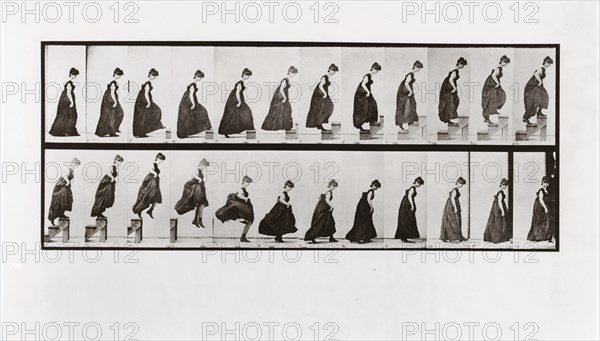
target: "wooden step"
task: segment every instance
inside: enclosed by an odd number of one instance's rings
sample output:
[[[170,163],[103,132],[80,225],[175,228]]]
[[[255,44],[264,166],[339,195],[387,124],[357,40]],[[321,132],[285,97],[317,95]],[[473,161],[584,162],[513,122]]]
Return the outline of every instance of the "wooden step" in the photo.
[[[384,115],[380,115],[379,118],[378,122],[381,123],[381,127],[382,126],[384,125],[385,117]]]
[[[371,131],[367,130],[365,131],[359,131],[359,139],[362,140],[369,140],[371,137],[372,136]]]
[[[142,219],[137,218],[133,218],[131,219],[131,223],[127,228],[127,237],[129,237],[133,232],[134,236],[134,242],[139,244],[142,240],[142,235],[143,223]]]
[[[445,130],[439,130],[437,134],[438,140],[449,140],[450,136],[450,135],[449,131]]]
[[[409,131],[405,130],[399,130],[398,133],[398,140],[408,140],[410,135]]]
[[[59,218],[58,225],[53,226],[49,226],[48,229],[49,233],[45,237],[45,242],[49,242],[59,234],[62,233],[62,242],[65,243],[69,242],[70,236],[70,218]]]
[[[205,139],[208,140],[214,140],[214,131],[211,129],[205,131]]]
[[[177,241],[178,227],[178,218],[171,218],[170,221],[170,242],[173,243]]]
[[[321,130],[321,140],[332,140],[334,138],[334,134],[332,130]]]
[[[466,126],[469,124],[469,116],[459,116],[458,119],[458,123],[461,127]]]
[[[95,235],[99,232],[99,242],[106,242],[107,238],[107,230],[108,224],[106,218],[96,218],[96,225],[89,225],[85,226],[85,235],[84,239],[86,243]]]
[[[370,123],[370,133],[371,137],[375,135],[380,132],[383,128],[383,123],[381,122],[376,122],[374,123]]]
[[[508,125],[510,118],[509,116],[501,115],[499,115],[498,120],[498,125],[499,123],[502,127],[504,125]]]
[[[339,135],[341,132],[341,122],[332,122],[331,125],[331,131],[332,131],[334,136],[337,135]]]
[[[540,141],[546,141],[547,127],[547,118],[538,118],[537,123],[533,124],[526,124],[526,131],[520,130],[516,132],[516,141],[524,141],[528,140],[533,136],[539,131],[539,137]]]
[[[249,140],[255,140],[256,138],[256,130],[247,130],[246,133],[246,139]]]
[[[297,132],[295,129],[290,129],[292,130],[285,131],[285,140],[296,140],[298,139]]]

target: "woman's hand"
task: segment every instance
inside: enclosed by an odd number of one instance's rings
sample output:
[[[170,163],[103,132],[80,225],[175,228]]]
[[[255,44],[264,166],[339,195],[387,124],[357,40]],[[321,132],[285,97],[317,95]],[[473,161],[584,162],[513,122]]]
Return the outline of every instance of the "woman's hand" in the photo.
[[[543,86],[543,82],[539,82],[538,85],[538,86],[542,87],[540,86]]]
[[[414,212],[416,211],[416,209],[413,205],[413,207],[411,207],[411,211]]]
[[[505,212],[501,212],[501,216],[504,217],[505,216]]]
[[[458,211],[455,207],[454,212],[456,215],[458,212]]]
[[[544,208],[545,213],[548,214],[549,212],[547,208]]]
[[[286,99],[285,98],[281,100],[283,101],[280,103],[286,103]]]
[[[500,84],[496,84],[495,88],[499,88],[500,86]]]
[[[335,209],[332,207],[328,210],[331,212]]]
[[[192,111],[195,107],[195,103],[192,103],[191,107],[190,108]]]
[[[238,102],[236,105],[237,108],[241,107],[241,102]]]
[[[368,92],[365,97],[369,97],[372,95],[370,94],[372,93]]]
[[[146,106],[146,108],[150,108],[150,104],[149,102]]]
[[[117,103],[116,102],[113,104],[113,108],[116,108],[117,107]]]
[[[326,99],[328,97],[327,94],[324,94],[323,97],[323,99]]]
[[[408,95],[410,97],[412,97],[414,95],[412,91],[410,91]]]
[[[69,107],[72,108],[74,107],[74,102],[70,102],[70,103]]]

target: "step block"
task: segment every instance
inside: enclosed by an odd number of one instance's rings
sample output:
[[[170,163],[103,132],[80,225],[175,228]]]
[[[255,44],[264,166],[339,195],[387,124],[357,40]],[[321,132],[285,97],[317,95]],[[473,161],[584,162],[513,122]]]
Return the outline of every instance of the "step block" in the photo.
[[[255,140],[256,138],[256,130],[247,130],[246,133],[246,139],[249,140]]]
[[[321,133],[321,140],[332,140],[334,138],[334,134],[333,131],[329,130],[322,130]]]
[[[469,116],[459,116],[458,119],[458,124],[461,126],[465,126],[469,124]]]
[[[437,136],[439,141],[440,140],[449,140],[450,135],[449,131],[441,130],[443,131],[438,131]]]
[[[378,122],[381,124],[382,127],[384,125],[385,117],[384,115],[380,115],[379,118]]]
[[[362,140],[369,140],[371,137],[372,136],[371,131],[360,131],[359,134],[359,139]]]
[[[44,241],[49,242],[59,234],[62,233],[62,242],[65,243],[69,242],[70,236],[70,219],[66,218],[59,218],[59,222],[58,225],[48,226],[49,234],[45,236]]]
[[[408,140],[409,138],[409,131],[405,130],[399,130],[398,133],[398,140]]]
[[[205,139],[208,140],[214,140],[214,132],[211,128],[210,130],[206,130],[205,133]]]
[[[99,232],[99,238],[100,242],[106,242],[107,238],[107,232],[108,226],[107,219],[103,218],[98,218],[95,225],[89,225],[85,226],[85,235],[84,239],[86,243],[95,235]]]
[[[516,131],[516,140],[519,141],[524,141],[528,140],[527,132],[523,130],[520,130]]]
[[[293,129],[291,130],[285,131],[285,140],[298,140],[297,131]]]
[[[477,140],[481,141],[490,140],[490,135],[488,131],[478,131],[477,136]]]
[[[127,234],[128,238],[133,232],[134,236],[134,241],[135,243],[139,243],[142,241],[142,237],[143,223],[142,219],[137,218],[133,218],[131,219],[131,223],[127,228]]]
[[[341,122],[332,122],[331,125],[331,130],[333,133],[333,135],[339,135],[341,132]]]
[[[178,218],[171,218],[170,221],[170,242],[173,243],[177,241],[178,223]]]
[[[370,135],[372,136],[378,133],[379,132],[383,129],[383,124],[380,122],[376,122],[374,123],[370,123]]]

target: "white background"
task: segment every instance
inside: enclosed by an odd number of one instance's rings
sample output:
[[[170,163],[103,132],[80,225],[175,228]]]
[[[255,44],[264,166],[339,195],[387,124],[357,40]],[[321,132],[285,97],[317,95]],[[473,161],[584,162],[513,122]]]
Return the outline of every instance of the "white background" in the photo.
[[[23,255],[39,243],[39,183],[32,174],[8,176],[2,185],[2,243],[16,247],[18,254],[7,256],[2,265],[2,315],[3,321],[35,323],[96,322],[102,326],[104,339],[114,340],[109,325],[131,321],[140,326],[134,338],[145,340],[188,340],[201,338],[202,323],[213,322],[231,329],[235,323],[299,323],[305,339],[314,339],[310,325],[332,322],[339,327],[335,339],[388,340],[401,338],[405,323],[415,323],[421,337],[423,329],[459,324],[463,339],[469,339],[465,323],[479,321],[475,336],[481,338],[481,327],[488,322],[501,325],[503,339],[515,339],[510,327],[519,322],[520,338],[525,337],[524,324],[531,321],[539,328],[533,337],[545,340],[598,340],[598,223],[597,216],[598,98],[598,5],[594,2],[536,2],[538,24],[522,23],[526,14],[522,7],[516,24],[509,3],[499,3],[504,12],[497,23],[486,22],[481,13],[482,3],[474,10],[473,24],[469,20],[466,6],[458,23],[428,15],[423,24],[419,14],[402,19],[402,2],[339,2],[338,24],[314,23],[308,4],[301,3],[304,15],[298,23],[285,23],[278,7],[274,24],[263,18],[258,24],[228,16],[226,25],[215,15],[202,22],[202,5],[188,2],[139,2],[138,24],[115,23],[107,4],[102,5],[105,15],[98,23],[86,23],[79,13],[70,25],[65,7],[62,21],[54,23],[28,16],[23,24],[19,14],[8,17],[2,28],[2,81],[25,85],[32,90],[40,79],[40,40],[260,40],[393,42],[514,43],[561,43],[561,88],[561,240],[559,253],[502,254],[497,262],[488,261],[498,254],[472,253],[472,262],[466,253],[457,261],[445,253],[432,253],[423,261],[422,254],[381,252],[303,253],[297,262],[285,261],[282,252],[250,262],[248,255],[204,254],[200,252],[146,252],[135,254],[136,264],[124,263],[125,252],[115,261],[113,252],[103,253],[97,262],[85,261],[81,252],[73,252],[73,262],[64,252],[60,261],[48,262],[55,254]],[[33,94],[8,96],[2,106],[2,162],[24,163],[30,171],[40,159],[40,103]],[[141,57],[134,60],[139,64],[136,79],[144,80],[150,65]],[[164,77],[155,82],[158,105],[168,104],[159,95]],[[326,60],[314,83],[331,62]],[[324,261],[326,255],[338,261],[334,263]],[[456,58],[444,69],[451,70]],[[233,75],[232,82],[238,78],[240,70]]]

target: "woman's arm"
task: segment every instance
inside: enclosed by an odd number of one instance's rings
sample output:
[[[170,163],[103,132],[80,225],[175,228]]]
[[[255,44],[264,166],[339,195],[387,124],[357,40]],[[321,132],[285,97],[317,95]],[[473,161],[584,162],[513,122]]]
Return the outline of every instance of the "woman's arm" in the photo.
[[[235,106],[240,107],[241,105],[241,87],[239,83],[236,87],[236,95],[237,105]]]
[[[499,73],[499,71],[497,67],[496,70],[495,68],[492,74],[492,77],[495,83],[496,83],[496,87],[498,87],[500,86],[500,82],[497,77]]]
[[[204,180],[197,175],[199,174],[194,174],[193,177],[195,179],[199,182],[201,182]]]
[[[372,213],[374,212],[374,208],[372,202],[373,197],[373,193],[372,192],[368,195],[367,196],[367,201],[370,207],[370,212]]]
[[[116,107],[117,105],[116,92],[116,88],[114,83],[112,83],[111,86],[111,90],[110,92],[111,98],[113,102],[113,107]]]
[[[194,93],[192,87],[194,86],[191,86],[189,92],[189,97],[191,104],[191,109],[194,109],[195,108]]]
[[[457,205],[456,200],[456,192],[454,189],[452,192],[451,198],[451,202],[454,208],[454,213],[458,213]]]
[[[147,108],[149,108],[151,104],[151,103],[149,95],[149,87],[146,85],[144,85],[144,93],[145,99],[147,103],[146,109]]]
[[[326,193],[325,196],[325,200],[329,207],[330,207],[330,211],[333,211],[334,208],[332,202],[332,197],[331,193]]]
[[[248,201],[248,199],[244,194],[241,189],[237,192],[237,197],[242,200],[246,202]]]
[[[456,72],[453,71],[450,75],[450,77],[449,82],[453,89],[452,92],[456,92],[457,91],[457,87],[455,85]]]
[[[290,204],[289,203],[285,201],[285,199],[283,195],[281,195],[280,197],[279,195],[278,201],[283,204],[287,207],[290,207]]]
[[[285,80],[282,80],[279,87],[279,91],[282,98],[282,103],[285,103],[287,99],[285,93],[284,89],[285,89],[286,84]]]
[[[538,195],[538,198],[540,203],[544,209],[546,214],[547,212],[548,214],[548,208],[544,200],[544,197],[542,191],[540,191]]]
[[[362,87],[366,93],[366,97],[368,97],[370,96],[370,92],[368,88],[366,86],[367,80],[367,76],[364,76],[362,81],[361,84]]]
[[[410,82],[412,79],[411,75],[410,74],[405,77],[404,84],[405,88],[407,89],[409,93],[408,96],[412,96],[413,95],[412,91],[410,87]]]
[[[112,182],[115,182],[115,178],[112,174],[112,166],[108,168],[106,175],[110,178]]]
[[[319,86],[320,91],[323,93],[323,97],[324,99],[328,97],[328,95],[325,89],[324,88],[325,80],[323,76],[320,81],[318,86]]]
[[[505,217],[505,213],[504,208],[502,202],[504,200],[504,196],[505,196],[503,192],[500,192],[500,194],[502,197],[503,198],[498,198],[498,205],[500,209],[501,213],[501,216]]]
[[[62,177],[66,182],[66,184],[67,186],[71,184],[71,182],[68,177],[69,175],[69,173],[68,172],[64,172],[62,175]]]
[[[74,106],[74,102],[72,96],[72,87],[71,83],[68,83],[67,86],[67,96],[70,103],[70,107],[72,108]]]
[[[416,206],[414,200],[413,194],[415,190],[414,188],[410,188],[408,195],[409,199],[410,199],[409,202],[410,202],[412,211],[414,211],[416,210]]]
[[[543,84],[543,82],[540,75],[541,73],[542,72],[538,69],[537,69],[534,74],[535,77],[538,82],[538,86],[544,85]]]

